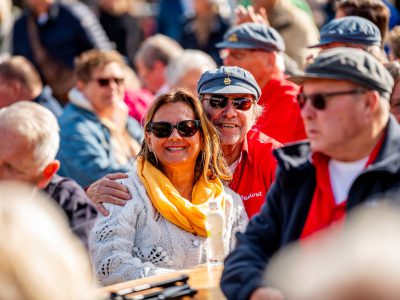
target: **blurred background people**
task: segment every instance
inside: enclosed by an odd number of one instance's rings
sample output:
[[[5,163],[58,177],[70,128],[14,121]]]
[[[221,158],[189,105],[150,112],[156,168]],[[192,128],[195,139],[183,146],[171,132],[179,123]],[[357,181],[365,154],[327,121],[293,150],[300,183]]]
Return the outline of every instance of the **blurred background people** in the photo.
[[[206,71],[214,70],[217,66],[211,56],[204,52],[199,50],[184,50],[182,54],[177,57],[170,62],[167,67],[165,77],[166,77],[167,85],[173,88],[183,88],[189,91],[194,95],[197,95],[197,83],[203,73]]]
[[[400,26],[395,26],[389,33],[388,39],[389,53],[389,58],[391,61],[396,60],[400,60]]]
[[[138,19],[132,14],[132,4],[130,0],[100,0],[98,4],[98,9],[99,13],[98,15],[100,23],[104,29],[108,37],[115,45],[115,50],[125,57],[130,65],[133,65],[135,55],[144,39],[144,35]]]
[[[138,122],[128,115],[128,108],[124,102],[126,65],[121,55],[114,51],[91,50],[80,55],[76,61],[75,74],[77,80],[76,87],[69,94],[70,103],[66,106],[59,120],[61,131],[61,140],[60,149],[57,156],[61,162],[60,174],[74,179],[83,187],[87,186],[104,175],[115,172],[127,172],[139,151],[141,142],[143,138],[143,130]]]
[[[219,55],[219,51],[215,46],[215,44],[223,40],[223,36],[230,26],[230,20],[220,14],[219,7],[221,5],[219,0],[197,0],[193,2],[194,11],[192,15],[186,17],[181,24],[182,28],[182,32],[179,41],[183,48],[188,49],[195,49],[203,51],[210,55],[219,66],[223,63]]]
[[[62,114],[62,108],[58,101],[53,97],[51,89],[47,86],[43,86],[40,76],[32,63],[23,56],[13,56],[0,62],[0,108],[8,106],[16,102],[25,100],[26,101],[32,101],[41,105],[49,109],[57,118]]]
[[[308,56],[314,52],[306,47],[307,46],[318,42],[318,30],[312,17],[296,6],[291,1],[285,0],[252,0],[255,12],[259,12],[261,8],[265,9],[269,25],[276,29],[282,37],[286,46],[286,53],[297,62],[300,68],[303,69],[305,65]]]
[[[0,110],[0,151],[0,181],[11,180],[25,182],[41,190],[54,200],[64,212],[67,217],[72,231],[79,237],[83,244],[87,246],[89,232],[97,215],[96,211],[91,204],[84,191],[75,181],[57,175],[60,163],[55,158],[59,145],[59,127],[56,119],[49,110],[33,102],[21,101]]]
[[[231,174],[221,153],[217,131],[207,118],[198,99],[184,90],[177,90],[159,96],[151,105],[147,112],[145,121],[146,135],[138,158],[127,178],[120,181],[128,190],[134,200],[127,202],[125,206],[105,204],[110,213],[108,217],[99,217],[92,231],[90,242],[90,251],[93,268],[100,282],[105,285],[163,273],[169,271],[183,269],[206,262],[207,247],[205,223],[209,202],[214,201],[225,219],[223,231],[224,249],[232,249],[235,243],[235,232],[243,230],[248,220],[240,197],[221,182],[231,179]]]
[[[63,103],[66,103],[68,99],[67,94],[74,84],[73,71],[73,64],[74,58],[78,56],[83,52],[93,48],[105,50],[110,50],[112,47],[104,31],[94,13],[84,4],[78,1],[74,1],[64,2],[52,0],[26,0],[27,8],[21,16],[15,21],[12,39],[13,46],[12,51],[12,55],[21,55],[32,61],[39,71],[45,83],[51,87],[56,98]]]
[[[190,14],[193,9],[193,0],[159,0],[158,12],[156,16],[156,32],[159,34],[165,35],[175,40],[179,40],[182,33],[182,26],[181,21],[185,15]]]
[[[165,72],[166,68],[170,62],[181,54],[183,50],[179,43],[166,36],[160,34],[156,34],[143,42],[135,57],[135,65],[140,79],[145,89],[146,88],[156,96],[168,91],[169,87],[166,83]]]
[[[98,299],[88,257],[83,247],[69,229],[59,209],[46,197],[40,193],[33,195],[31,188],[20,184],[0,183],[0,234],[2,238],[0,245],[0,280],[2,287],[0,291],[0,299],[15,300],[51,300],[58,299],[63,300],[80,299],[93,300]]]
[[[4,0],[0,2],[0,55],[4,53],[8,53],[10,52],[11,40],[11,33],[13,22],[12,5],[12,1],[10,0]]]
[[[373,206],[358,208],[349,216],[344,227],[340,226],[327,231],[322,232],[308,241],[292,245],[282,251],[272,260],[267,272],[267,281],[284,292],[285,299],[298,300],[355,300],[400,299],[399,287],[400,281],[400,241],[398,233],[400,229],[399,216],[399,207],[388,203],[381,203]]]

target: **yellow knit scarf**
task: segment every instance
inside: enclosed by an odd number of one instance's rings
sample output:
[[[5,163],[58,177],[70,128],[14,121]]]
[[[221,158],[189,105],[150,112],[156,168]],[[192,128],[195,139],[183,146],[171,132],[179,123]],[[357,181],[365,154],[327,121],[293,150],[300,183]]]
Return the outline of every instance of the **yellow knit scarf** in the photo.
[[[154,206],[162,216],[172,223],[186,231],[202,236],[206,236],[206,230],[205,226],[206,218],[206,214],[208,207],[208,201],[214,199],[220,203],[220,207],[224,208],[223,185],[219,179],[205,181],[207,180],[202,175],[194,186],[192,193],[192,202],[182,197],[167,177],[163,173],[142,157],[137,157],[137,172],[145,187],[151,201]]]

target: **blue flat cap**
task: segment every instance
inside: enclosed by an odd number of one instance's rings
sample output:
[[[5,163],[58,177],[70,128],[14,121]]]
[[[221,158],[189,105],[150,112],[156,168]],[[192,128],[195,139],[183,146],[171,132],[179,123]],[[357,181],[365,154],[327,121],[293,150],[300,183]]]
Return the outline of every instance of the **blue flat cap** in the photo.
[[[199,95],[204,94],[249,94],[254,95],[257,102],[261,94],[261,91],[256,81],[251,73],[239,67],[231,67],[223,66],[219,68],[211,71],[207,71],[203,73],[199,80],[197,84],[197,91]]]
[[[382,38],[379,29],[375,24],[365,18],[353,16],[346,17],[335,19],[323,26],[320,32],[320,43],[315,45],[309,46],[309,48],[320,47],[332,43],[345,43],[358,44],[370,46],[374,45],[381,46]]]
[[[300,84],[307,80],[320,78],[325,79],[342,80],[349,81],[366,88],[370,90],[377,90],[383,98],[389,99],[394,83],[393,78],[384,66],[375,58],[364,50],[353,48],[343,47],[339,47],[322,51],[311,64],[306,67],[303,75],[288,77],[290,81]]]
[[[285,45],[283,40],[279,33],[274,29],[265,25],[261,24],[251,23],[245,23],[234,27],[229,30],[224,34],[224,38],[222,42],[216,44],[217,48],[249,49],[256,49],[268,51],[285,51]]]

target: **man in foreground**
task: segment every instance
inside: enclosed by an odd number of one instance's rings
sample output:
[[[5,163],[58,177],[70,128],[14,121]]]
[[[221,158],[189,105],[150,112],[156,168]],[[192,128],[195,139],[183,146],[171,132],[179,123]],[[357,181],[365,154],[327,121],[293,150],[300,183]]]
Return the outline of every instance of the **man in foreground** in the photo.
[[[238,236],[237,246],[225,261],[225,266],[221,281],[221,287],[228,299],[283,299],[281,292],[263,284],[263,273],[271,257],[284,246],[293,241],[306,238],[338,221],[343,220],[348,212],[356,206],[382,193],[388,192],[400,186],[400,146],[398,142],[400,138],[400,127],[389,113],[389,99],[393,84],[391,76],[381,63],[363,50],[347,48],[337,48],[321,52],[305,70],[305,76],[292,77],[292,80],[303,85],[303,91],[298,98],[309,142],[290,145],[274,151],[279,165],[275,183],[269,192],[261,213],[251,220],[245,233]]]
[[[33,102],[21,101],[0,110],[0,151],[0,181],[7,180],[24,182],[32,185],[48,194],[63,210],[68,218],[71,229],[78,235],[82,242],[86,245],[89,231],[97,214],[82,188],[73,180],[56,175],[60,164],[55,158],[59,145],[59,127],[55,116],[47,109]]]

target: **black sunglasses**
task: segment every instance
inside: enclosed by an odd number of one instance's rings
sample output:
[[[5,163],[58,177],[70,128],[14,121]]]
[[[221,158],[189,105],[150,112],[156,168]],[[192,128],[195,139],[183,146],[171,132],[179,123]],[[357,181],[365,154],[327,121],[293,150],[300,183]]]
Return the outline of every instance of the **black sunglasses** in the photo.
[[[184,120],[186,121],[181,121],[174,125],[168,122],[153,122],[149,123],[146,127],[146,132],[151,132],[158,138],[165,138],[169,137],[172,133],[173,129],[176,128],[181,137],[190,137],[196,134],[200,127],[200,120]]]
[[[209,95],[207,96],[203,96],[204,99],[208,100],[211,107],[221,109],[219,108],[223,108],[227,106],[230,99],[231,99],[233,105],[236,109],[240,110],[245,111],[249,110],[254,102],[254,100],[250,98],[242,97],[231,98],[227,96],[223,95]]]
[[[362,88],[358,88],[350,91],[342,91],[326,93],[319,93],[308,95],[307,95],[303,93],[299,93],[297,96],[297,100],[300,106],[300,108],[303,108],[308,100],[310,100],[313,107],[318,110],[323,110],[326,108],[326,104],[327,98],[336,96],[345,95],[360,94],[369,91]]]
[[[113,77],[115,78],[97,78],[91,79],[96,81],[101,87],[105,87],[110,85],[112,80],[114,82],[119,86],[122,84],[123,84],[124,80],[123,78],[119,78]]]

